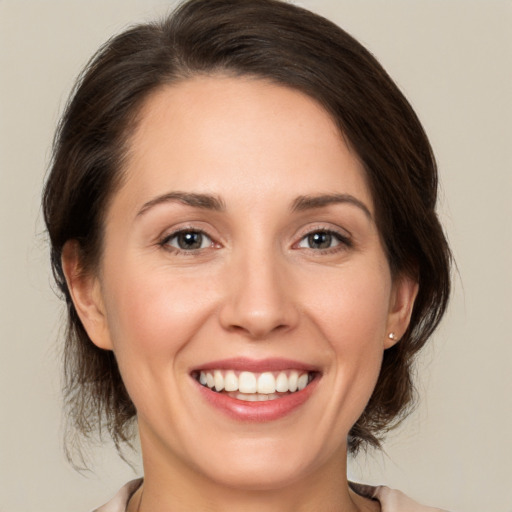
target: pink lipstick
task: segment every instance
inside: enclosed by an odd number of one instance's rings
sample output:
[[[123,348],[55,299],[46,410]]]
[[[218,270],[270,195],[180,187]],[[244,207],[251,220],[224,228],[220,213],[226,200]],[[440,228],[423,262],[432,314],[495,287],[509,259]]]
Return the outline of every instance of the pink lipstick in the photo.
[[[233,358],[209,362],[193,369],[190,374],[194,379],[202,396],[209,404],[237,421],[262,422],[273,421],[288,415],[306,402],[315,390],[321,376],[317,367],[294,360],[277,358],[259,360],[244,358]]]

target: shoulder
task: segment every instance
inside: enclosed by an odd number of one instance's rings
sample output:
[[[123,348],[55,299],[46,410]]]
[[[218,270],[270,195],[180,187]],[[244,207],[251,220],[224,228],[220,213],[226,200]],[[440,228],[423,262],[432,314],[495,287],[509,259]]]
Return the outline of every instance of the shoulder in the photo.
[[[133,480],[124,485],[109,502],[102,506],[94,510],[93,512],[125,512],[128,503],[130,498],[136,491],[142,483],[142,478],[138,478],[140,479]]]
[[[350,483],[351,488],[356,492],[362,496],[377,500],[380,504],[383,512],[447,512],[440,509],[421,505],[410,498],[400,491],[384,486],[378,486],[376,487],[362,484]]]

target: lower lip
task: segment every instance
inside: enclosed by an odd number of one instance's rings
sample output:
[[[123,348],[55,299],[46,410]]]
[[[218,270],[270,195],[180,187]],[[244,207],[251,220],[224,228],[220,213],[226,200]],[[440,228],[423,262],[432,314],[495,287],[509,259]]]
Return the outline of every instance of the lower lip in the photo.
[[[258,422],[265,422],[274,421],[284,417],[291,413],[302,405],[310,398],[318,383],[319,379],[317,376],[303,390],[295,392],[277,399],[258,402],[252,402],[235,399],[226,394],[213,391],[207,387],[202,385],[194,379],[200,391],[205,399],[213,406],[237,421]]]

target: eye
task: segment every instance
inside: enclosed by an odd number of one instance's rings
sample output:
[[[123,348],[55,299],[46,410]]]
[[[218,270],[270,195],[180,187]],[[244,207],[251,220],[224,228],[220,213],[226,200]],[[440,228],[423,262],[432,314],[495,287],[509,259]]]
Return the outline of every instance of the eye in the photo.
[[[174,233],[164,238],[161,243],[162,246],[168,246],[183,251],[195,251],[214,246],[211,238],[201,231],[195,230],[183,230]]]
[[[350,245],[347,239],[336,232],[325,230],[317,230],[319,231],[312,232],[302,238],[297,247],[303,248],[321,250],[330,249],[338,246],[343,243]]]

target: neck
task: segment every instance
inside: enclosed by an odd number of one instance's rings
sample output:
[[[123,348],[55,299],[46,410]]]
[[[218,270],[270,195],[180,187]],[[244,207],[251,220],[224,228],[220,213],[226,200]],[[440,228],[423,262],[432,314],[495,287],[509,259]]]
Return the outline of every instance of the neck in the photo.
[[[158,456],[143,447],[143,459],[145,475],[143,486],[130,501],[128,512],[187,512],[191,510],[199,512],[219,512],[229,510],[244,510],[244,512],[304,512],[314,510],[328,510],[334,512],[356,512],[381,510],[378,505],[356,495],[349,489],[346,474],[346,451],[302,478],[277,485],[248,488],[216,480],[192,468],[188,467],[177,457],[161,457],[162,452],[157,450]]]

